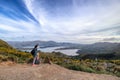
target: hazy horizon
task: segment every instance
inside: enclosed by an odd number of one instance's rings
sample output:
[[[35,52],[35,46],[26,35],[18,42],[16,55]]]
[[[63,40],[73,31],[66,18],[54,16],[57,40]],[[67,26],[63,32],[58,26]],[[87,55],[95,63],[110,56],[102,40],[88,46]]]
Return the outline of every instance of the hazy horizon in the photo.
[[[88,44],[98,42],[120,42],[120,0],[0,0],[0,27],[0,39],[2,39],[8,41],[31,41],[35,40],[48,41],[67,42],[78,43]]]
[[[90,44],[103,43],[118,43],[119,45],[120,42],[105,42],[107,41],[99,42],[87,43],[74,42],[63,41],[59,41],[49,40],[11,40],[9,41],[5,41],[8,42],[27,42],[32,41],[30,42],[34,41],[32,42],[37,41],[44,41],[42,42],[46,41],[45,42],[51,41],[59,43],[66,43],[79,44],[87,45],[88,44],[89,45]],[[39,44],[39,43],[38,42],[38,44]]]

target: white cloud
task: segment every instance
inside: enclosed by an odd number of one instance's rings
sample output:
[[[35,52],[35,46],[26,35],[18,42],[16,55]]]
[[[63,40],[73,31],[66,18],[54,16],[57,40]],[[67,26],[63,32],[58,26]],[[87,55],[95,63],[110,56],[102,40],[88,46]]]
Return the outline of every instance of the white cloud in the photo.
[[[19,20],[15,20],[2,15],[0,15],[0,21],[1,19],[0,24],[0,31],[4,31],[5,32],[0,32],[1,35],[0,38],[2,38],[6,40],[21,40],[21,38],[25,37],[28,38],[26,37],[31,37],[31,35],[38,35],[36,36],[40,35],[38,33],[40,30],[39,24],[36,23],[29,19],[30,21]],[[20,39],[17,38],[20,37]]]
[[[1,22],[0,21],[0,25],[6,26],[1,28],[0,29],[6,30],[10,29],[8,30],[15,33],[11,33],[11,35],[17,36],[16,33],[19,32],[19,36],[27,36],[34,35],[33,37],[36,39],[47,40],[64,41],[77,42],[86,43],[90,43],[100,41],[104,40],[102,39],[108,37],[110,37],[108,38],[115,37],[119,37],[119,35],[117,33],[119,28],[115,28],[113,27],[120,26],[120,1],[118,0],[105,0],[107,1],[101,0],[97,0],[94,2],[87,1],[89,2],[85,4],[84,0],[70,0],[73,1],[73,5],[70,5],[68,11],[68,6],[61,6],[63,7],[54,6],[55,8],[46,8],[46,5],[44,4],[50,4],[41,2],[44,0],[24,0],[25,3],[29,11],[35,18],[40,24],[40,26],[34,22],[34,21],[29,18],[28,17],[29,21],[24,21],[22,20],[18,21],[12,20],[8,18],[1,16],[0,19],[2,19],[3,23]],[[47,10],[50,9],[52,10]],[[52,15],[55,14],[57,15]]]
[[[114,22],[119,20],[119,16],[120,16],[118,13],[120,12],[120,9],[118,5],[120,5],[117,2],[108,6],[102,6],[102,5],[98,8],[96,8],[96,6],[97,4],[90,6],[92,5],[86,6],[88,7],[84,6],[81,8],[84,10],[79,10],[81,9],[78,5],[78,8],[74,10],[74,11],[76,10],[77,12],[71,16],[70,17],[69,19],[68,16],[66,20],[66,17],[62,16],[64,17],[60,16],[60,18],[57,17],[59,16],[51,17],[47,11],[48,10],[43,9],[45,8],[43,7],[39,4],[40,5],[36,4],[37,2],[40,3],[40,1],[38,0],[32,0],[30,1],[26,0],[26,4],[31,13],[35,16],[38,21],[40,21],[40,23],[45,25],[50,26],[52,27],[53,25],[53,29],[55,27],[60,28],[65,27],[63,28],[68,29],[68,27],[74,29],[75,26],[77,31],[79,27],[79,30],[85,29],[82,27],[84,27],[88,28],[92,26],[92,28],[97,28],[97,29],[101,27],[103,26],[101,25],[104,25],[103,28],[106,27],[108,27],[109,24],[113,24]],[[89,13],[84,13],[86,12],[91,12]],[[77,16],[76,13],[79,13]],[[58,13],[60,12],[56,12],[56,14]],[[90,14],[93,16],[88,15]],[[80,16],[83,15],[85,16]],[[86,11],[85,9],[86,7]],[[111,18],[112,16],[112,20]],[[97,26],[99,27],[96,27]]]
[[[0,24],[0,29],[13,32],[22,31],[22,30],[17,28],[5,25]]]

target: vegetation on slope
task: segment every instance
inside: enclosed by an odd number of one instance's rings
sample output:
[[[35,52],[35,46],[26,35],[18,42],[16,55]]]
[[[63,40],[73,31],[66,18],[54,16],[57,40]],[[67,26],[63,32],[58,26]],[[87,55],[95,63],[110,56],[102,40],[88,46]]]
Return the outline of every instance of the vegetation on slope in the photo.
[[[7,48],[12,49],[12,47],[6,42],[0,39],[0,48]]]
[[[9,45],[9,44],[2,40],[0,40],[0,62],[5,61],[9,61],[10,60],[14,62],[22,63],[28,61],[32,56],[30,54],[23,52],[20,51],[15,49]]]
[[[54,53],[56,52],[50,53],[45,53],[41,52],[40,54],[41,60],[43,63],[46,57],[50,57],[48,58],[55,64],[57,64],[66,68],[73,70],[88,72],[92,73],[107,74],[115,75],[120,77],[120,62],[119,58],[118,60],[116,59],[114,60],[110,59],[112,60],[100,59],[80,59],[73,57],[67,56],[59,52]]]

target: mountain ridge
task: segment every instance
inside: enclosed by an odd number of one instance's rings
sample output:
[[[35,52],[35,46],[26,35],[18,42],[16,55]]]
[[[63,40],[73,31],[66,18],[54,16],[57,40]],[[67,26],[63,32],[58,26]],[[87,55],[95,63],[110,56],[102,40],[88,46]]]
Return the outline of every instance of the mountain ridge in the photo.
[[[35,41],[7,41],[9,44],[16,48],[19,48],[27,46],[33,46],[37,44],[41,45],[39,46],[42,47],[50,47],[63,46],[71,46],[82,45],[80,44],[72,43],[66,42],[62,42],[48,41],[43,41],[37,40]]]

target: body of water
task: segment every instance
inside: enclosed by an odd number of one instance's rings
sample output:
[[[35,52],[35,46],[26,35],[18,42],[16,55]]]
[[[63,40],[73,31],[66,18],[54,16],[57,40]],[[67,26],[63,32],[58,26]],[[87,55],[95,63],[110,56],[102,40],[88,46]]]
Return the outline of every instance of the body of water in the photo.
[[[55,49],[62,48],[64,47],[50,47],[46,48],[39,48],[37,49],[43,52],[54,52],[52,51],[56,52],[60,52],[67,55],[74,56],[79,54],[75,53],[79,50],[77,49],[67,49],[61,50],[57,50]],[[21,51],[27,51],[30,52],[31,50],[29,49],[28,51],[27,48],[31,48],[32,49],[32,47],[23,47],[27,49],[25,50],[25,49]]]

